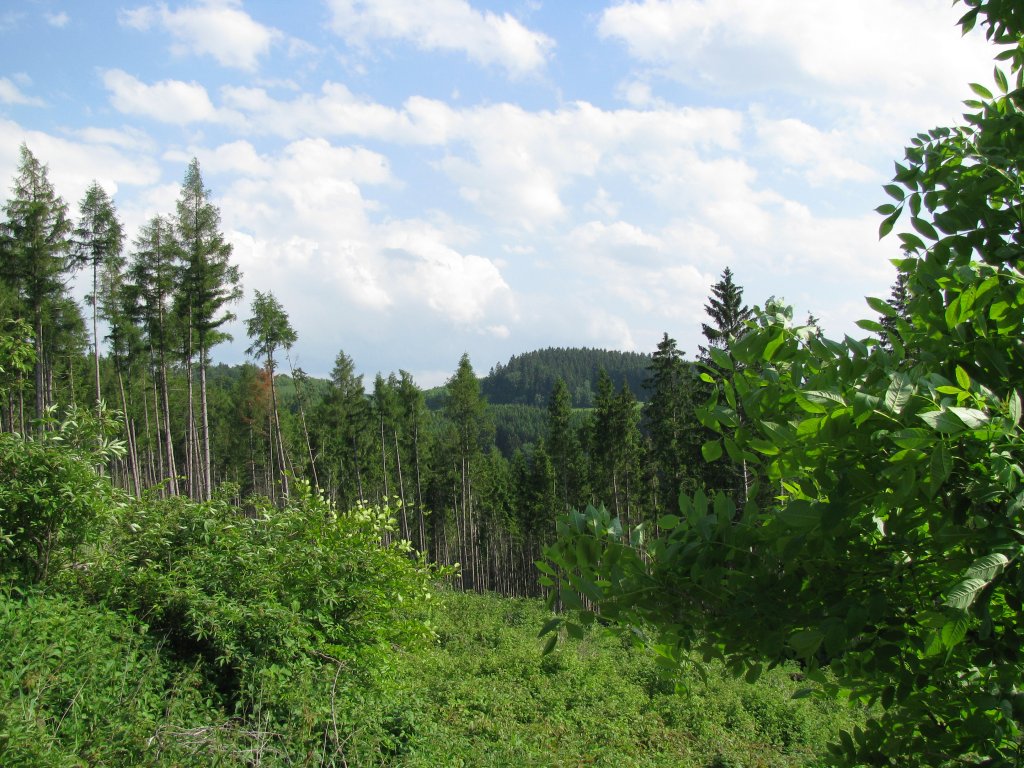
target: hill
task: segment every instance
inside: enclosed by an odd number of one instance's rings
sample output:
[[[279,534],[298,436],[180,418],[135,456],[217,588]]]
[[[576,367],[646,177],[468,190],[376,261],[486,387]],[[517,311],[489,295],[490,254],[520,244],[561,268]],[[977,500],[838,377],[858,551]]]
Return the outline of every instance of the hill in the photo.
[[[642,383],[649,377],[648,369],[651,359],[649,354],[585,348],[548,348],[513,356],[506,365],[498,364],[481,380],[481,389],[491,404],[546,406],[557,378],[562,377],[572,395],[574,407],[587,408],[592,406],[599,373],[602,369],[609,375],[617,390],[625,381],[639,400],[645,401],[648,394]]]

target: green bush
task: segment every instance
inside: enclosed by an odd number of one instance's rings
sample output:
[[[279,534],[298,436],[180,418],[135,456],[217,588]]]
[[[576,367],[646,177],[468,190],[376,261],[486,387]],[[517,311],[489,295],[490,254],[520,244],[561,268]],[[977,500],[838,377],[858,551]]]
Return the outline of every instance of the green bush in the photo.
[[[171,664],[160,655],[160,647],[133,622],[101,607],[85,605],[65,597],[34,593],[27,596],[0,594],[0,766],[35,768],[88,765],[171,765],[212,763],[216,753],[226,751],[231,729],[198,692],[202,684],[194,668]],[[217,739],[195,737],[210,732],[221,734]]]
[[[133,616],[163,643],[163,653],[178,663],[194,666],[203,676],[208,697],[252,733],[268,735],[263,760],[294,760],[299,755],[318,754],[316,764],[351,762],[361,751],[379,755],[395,749],[394,716],[387,662],[393,648],[431,637],[427,608],[434,571],[400,543],[382,545],[382,534],[394,525],[390,508],[362,507],[342,514],[300,482],[290,504],[283,510],[256,499],[246,515],[223,499],[199,503],[180,498],[149,498],[125,505],[108,518],[109,529],[91,555],[90,567],[66,573],[63,585],[79,590],[83,596]]]
[[[113,490],[84,457],[58,443],[59,433],[35,440],[10,433],[1,433],[0,438],[0,539],[0,571],[20,581],[37,582],[45,580],[57,560],[72,558],[103,510],[111,504]]]

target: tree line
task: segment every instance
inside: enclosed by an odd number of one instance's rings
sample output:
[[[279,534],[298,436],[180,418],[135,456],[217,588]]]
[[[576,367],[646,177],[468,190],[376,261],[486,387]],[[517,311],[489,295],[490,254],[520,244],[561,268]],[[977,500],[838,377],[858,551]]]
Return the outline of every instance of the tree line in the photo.
[[[438,564],[459,564],[464,588],[534,595],[541,590],[533,564],[554,535],[556,516],[586,504],[604,505],[629,525],[657,518],[675,505],[680,490],[730,488],[742,479],[700,459],[707,434],[694,412],[708,385],[667,332],[652,355],[553,349],[516,357],[481,381],[465,354],[443,388],[437,409],[428,408],[426,395],[407,371],[377,376],[368,384],[346,352],[339,350],[328,381],[314,379],[293,365],[291,351],[299,339],[286,310],[272,293],[256,291],[243,318],[252,361],[230,376],[212,360],[243,295],[240,272],[220,227],[220,215],[194,158],[187,168],[174,212],[149,219],[129,243],[113,200],[97,182],[89,186],[74,217],[51,183],[45,166],[25,145],[0,227],[0,320],[7,349],[29,349],[32,376],[19,373],[4,386],[0,428],[23,433],[46,429],[53,409],[95,410],[109,440],[117,432],[126,449],[105,468],[129,492],[208,501],[217,489],[240,503],[255,496],[286,504],[296,477],[307,480],[343,509],[397,501],[395,534]],[[705,365],[750,313],[728,268],[709,296]],[[91,289],[83,308],[69,293],[73,276],[87,268]],[[532,392],[533,404],[517,402],[522,391]],[[491,407],[487,394],[507,404]],[[500,446],[495,423],[503,424]]]

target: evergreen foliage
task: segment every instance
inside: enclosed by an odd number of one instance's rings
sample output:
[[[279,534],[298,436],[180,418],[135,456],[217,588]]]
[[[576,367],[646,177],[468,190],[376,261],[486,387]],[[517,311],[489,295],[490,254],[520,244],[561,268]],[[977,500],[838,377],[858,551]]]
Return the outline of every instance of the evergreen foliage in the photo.
[[[511,357],[507,364],[497,364],[481,382],[482,392],[492,404],[518,404],[544,407],[548,402],[558,378],[562,378],[568,388],[575,407],[588,408],[593,405],[599,372],[603,369],[617,389],[627,382],[632,391],[640,392],[651,356],[644,354],[582,348],[549,348]]]
[[[594,508],[564,518],[548,571],[565,604],[598,607],[601,619],[652,631],[652,643],[669,663],[682,661],[695,648],[753,680],[784,660],[800,659],[811,691],[872,705],[866,725],[838,733],[830,758],[835,765],[967,766],[1020,766],[1024,760],[1021,636],[1024,443],[1021,430],[1024,314],[1019,137],[1024,129],[1024,24],[1014,3],[967,0],[963,28],[982,22],[991,41],[1010,46],[999,55],[1011,72],[995,71],[997,95],[977,83],[963,127],[934,129],[914,137],[886,192],[893,201],[880,206],[882,237],[904,216],[913,230],[898,234],[905,256],[896,263],[907,289],[905,322],[896,303],[869,299],[872,309],[896,320],[893,330],[867,319],[860,326],[885,338],[830,340],[812,326],[794,326],[790,309],[773,301],[717,356],[704,377],[714,388],[700,416],[721,437],[706,444],[705,455],[752,465],[772,487],[771,496],[752,494],[744,505],[722,493],[710,498],[701,491],[681,497],[679,513],[659,519],[660,534],[647,525],[626,533],[606,511]]]

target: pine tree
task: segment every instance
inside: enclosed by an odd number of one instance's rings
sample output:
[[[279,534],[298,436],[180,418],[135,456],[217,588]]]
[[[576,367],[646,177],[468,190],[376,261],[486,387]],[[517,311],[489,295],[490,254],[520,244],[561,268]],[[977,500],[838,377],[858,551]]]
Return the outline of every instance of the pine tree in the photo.
[[[649,377],[644,384],[652,394],[644,414],[665,503],[673,504],[684,481],[694,478],[699,452],[702,429],[695,415],[695,379],[692,366],[685,362],[676,342],[665,333],[652,358]]]
[[[733,282],[733,272],[726,266],[719,282],[712,287],[712,294],[705,309],[715,325],[702,324],[702,331],[709,344],[709,348],[701,347],[701,354],[704,364],[714,365],[711,359],[710,348],[722,349],[732,358],[728,350],[729,344],[743,332],[745,322],[752,317],[752,310],[742,303],[743,289]],[[740,462],[739,471],[726,471],[725,483],[735,489],[735,498],[745,503],[751,490],[752,479],[745,459]],[[742,423],[743,415],[740,410],[738,417]]]
[[[72,267],[70,256],[72,227],[65,202],[56,192],[48,177],[48,169],[22,143],[18,170],[11,189],[12,195],[3,208],[6,220],[0,225],[0,268],[4,280],[18,298],[24,316],[32,323],[36,357],[34,365],[35,397],[35,414],[39,419],[52,400],[53,349],[47,346],[46,320],[50,316],[54,321],[68,314],[58,305],[66,296],[66,283]]]
[[[473,370],[468,354],[463,354],[456,372],[446,383],[447,397],[444,410],[446,418],[454,427],[453,458],[457,464],[460,486],[457,499],[458,509],[457,522],[460,526],[460,535],[463,552],[463,585],[468,588],[476,588],[479,584],[479,562],[473,500],[474,465],[481,453],[482,446],[488,444],[492,429],[485,400],[480,392],[480,383]]]
[[[121,254],[124,240],[124,233],[113,202],[98,182],[94,181],[87,189],[79,205],[79,222],[73,233],[72,253],[77,264],[92,269],[92,292],[90,298],[92,309],[92,328],[96,402],[98,407],[102,398],[101,394],[99,340],[97,328],[99,284],[101,273],[104,269],[119,269],[125,264]]]
[[[270,433],[271,451],[277,453],[277,466],[285,499],[289,496],[288,472],[289,467],[283,439],[274,376],[277,363],[274,356],[279,349],[289,350],[296,340],[297,336],[284,309],[271,292],[263,293],[257,290],[251,308],[252,316],[246,320],[246,331],[252,343],[246,350],[247,354],[263,359],[270,381],[271,405],[271,426]]]
[[[197,158],[193,158],[188,168],[177,205],[176,231],[184,261],[181,286],[177,298],[179,315],[188,329],[184,348],[187,367],[197,355],[200,381],[201,460],[195,463],[202,475],[201,496],[209,500],[212,490],[209,415],[206,378],[210,360],[209,354],[212,347],[230,337],[219,329],[234,317],[225,307],[241,299],[240,273],[237,266],[230,263],[232,249],[219,230],[220,222],[219,210],[210,201],[210,191],[204,187]]]
[[[582,449],[579,438],[572,424],[572,405],[571,396],[563,378],[557,377],[548,403],[547,426],[547,443],[555,476],[556,497],[562,512],[566,512],[584,502],[585,492],[583,480],[584,475]]]
[[[373,434],[370,428],[371,413],[361,375],[356,374],[352,358],[340,350],[332,370],[329,391],[317,410],[312,438],[317,445],[319,454],[323,456],[322,471],[329,495],[343,508],[349,508],[366,499],[363,476],[373,445],[368,443]]]
[[[712,294],[704,308],[714,324],[702,324],[702,331],[710,346],[724,349],[728,347],[729,341],[742,333],[745,321],[752,317],[752,310],[742,303],[743,289],[733,282],[733,274],[730,268],[726,266],[720,280],[712,286]],[[701,347],[702,356],[706,361],[709,353],[707,348]]]
[[[169,493],[174,496],[179,492],[177,467],[171,423],[169,368],[171,354],[177,345],[172,304],[180,266],[180,252],[169,222],[158,215],[143,226],[134,242],[128,270],[128,288],[136,302],[134,312],[142,327],[145,342],[149,349],[157,407],[153,409],[157,441],[157,475],[161,481],[166,480]]]

